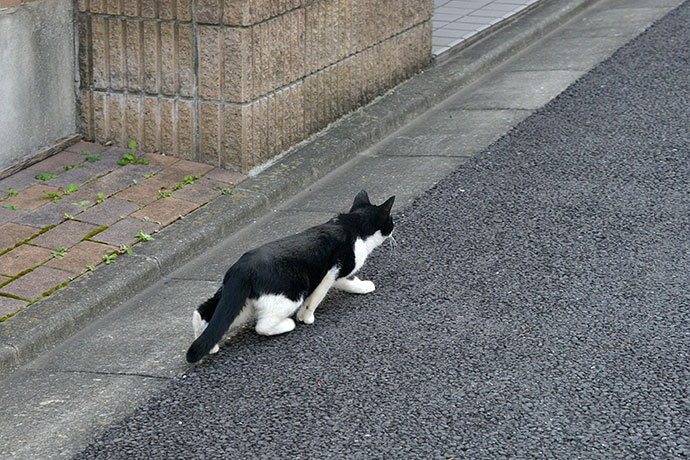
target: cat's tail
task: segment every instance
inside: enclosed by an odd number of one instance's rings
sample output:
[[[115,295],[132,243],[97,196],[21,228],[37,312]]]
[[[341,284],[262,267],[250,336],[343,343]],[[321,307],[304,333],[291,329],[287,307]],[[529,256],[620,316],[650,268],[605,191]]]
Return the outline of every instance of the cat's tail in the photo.
[[[202,333],[192,344],[186,354],[186,359],[190,364],[198,361],[202,358],[218,343],[234,320],[240,313],[250,293],[250,284],[248,279],[240,273],[236,272],[226,276],[221,296],[207,327]]]

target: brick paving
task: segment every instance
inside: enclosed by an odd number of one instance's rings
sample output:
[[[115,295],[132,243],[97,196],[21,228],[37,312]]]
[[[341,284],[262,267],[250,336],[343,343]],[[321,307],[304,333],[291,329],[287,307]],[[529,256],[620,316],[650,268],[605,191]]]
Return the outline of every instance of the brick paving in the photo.
[[[0,317],[5,317],[8,315],[12,314],[30,304],[28,301],[21,300],[8,297],[0,297]]]
[[[0,273],[7,276],[14,277],[25,271],[33,268],[51,259],[53,255],[49,249],[37,247],[27,244],[23,244],[0,256]]]
[[[10,222],[1,226],[0,227],[0,251],[4,251],[14,246],[19,242],[27,239],[37,233],[37,229],[33,227],[25,226]]]
[[[49,268],[45,266],[40,266],[35,269],[2,287],[2,292],[28,301],[40,298],[46,293],[54,289],[58,286],[70,280],[73,275],[66,271]]]
[[[89,234],[97,230],[100,226],[84,222],[73,220],[68,220],[63,223],[53,228],[31,240],[31,244],[54,250],[61,247],[69,248],[75,245],[81,241],[85,235]]]
[[[53,258],[44,265],[48,267],[66,271],[76,274],[81,274],[87,271],[89,265],[94,266],[98,265],[103,259],[103,255],[109,253],[118,249],[118,247],[89,241],[82,241],[66,251],[65,255],[59,258]]]
[[[155,232],[210,201],[247,179],[246,175],[208,165],[161,155],[135,152],[135,158],[148,160],[144,163],[120,165],[118,161],[130,150],[81,141],[52,156],[10,176],[0,180],[0,321],[11,320],[12,315],[84,273],[105,262],[104,254],[120,251],[119,257],[126,257],[126,250],[121,249],[122,245],[131,246],[145,243],[136,235],[140,232],[155,236]]]
[[[15,196],[6,198],[1,205],[7,209],[16,210],[11,208],[16,208],[20,210],[24,210],[29,209],[33,210],[52,200],[46,193],[58,193],[59,189],[55,187],[51,187],[43,184],[36,184],[19,193]]]
[[[153,222],[148,222],[132,218],[126,218],[117,222],[103,231],[92,237],[93,241],[101,242],[119,247],[123,245],[130,246],[136,243],[140,239],[136,236],[140,232],[150,235],[160,228],[160,225]]]
[[[168,198],[157,200],[137,211],[132,214],[132,217],[143,219],[147,218],[151,221],[160,222],[163,226],[168,225],[179,218],[180,215],[184,216],[198,207],[197,204],[178,199],[169,196]]]

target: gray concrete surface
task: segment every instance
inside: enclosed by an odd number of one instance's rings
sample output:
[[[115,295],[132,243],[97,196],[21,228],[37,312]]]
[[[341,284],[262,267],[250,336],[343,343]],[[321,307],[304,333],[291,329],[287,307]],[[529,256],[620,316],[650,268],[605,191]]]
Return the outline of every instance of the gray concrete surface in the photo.
[[[0,172],[21,160],[30,158],[36,151],[47,147],[59,139],[77,133],[74,73],[75,57],[73,6],[72,0],[43,0],[29,3],[20,7],[0,11],[0,66],[2,76],[0,83]]]
[[[467,430],[485,434],[486,447],[502,446],[502,438],[485,430],[506,406],[496,399],[516,388],[499,377],[508,371],[516,353],[501,354],[499,345],[511,337],[512,326],[493,310],[482,313],[483,301],[476,293],[486,289],[500,298],[517,296],[507,281],[490,290],[498,254],[464,250],[463,260],[452,259],[458,252],[446,250],[452,244],[480,248],[485,233],[472,234],[472,227],[501,218],[500,203],[490,192],[504,194],[512,171],[508,163],[493,180],[489,166],[481,186],[470,195],[457,194],[465,185],[452,184],[453,196],[436,199],[437,220],[465,214],[449,206],[465,205],[481,214],[440,235],[424,222],[424,234],[432,235],[435,247],[447,248],[440,254],[413,238],[411,213],[426,222],[419,205],[403,208],[429,188],[526,117],[537,107],[526,102],[525,108],[500,108],[509,95],[478,111],[465,107],[486,82],[509,82],[519,95],[528,90],[543,102],[555,97],[568,83],[541,86],[519,85],[525,71],[511,66],[533,51],[529,49],[488,76],[463,89],[439,106],[264,215],[177,270],[165,271],[165,277],[98,321],[0,382],[2,399],[21,401],[0,410],[0,416],[13,422],[2,426],[0,449],[9,458],[69,458],[126,414],[134,414],[82,456],[107,458],[218,457],[221,448],[224,455],[250,458],[259,451],[272,458],[294,457],[294,446],[317,457],[336,450],[349,458],[371,458],[384,450],[409,459],[428,447],[421,459],[447,453],[437,441],[452,423],[466,423]],[[365,273],[380,284],[377,293],[362,299],[336,294],[328,300],[312,329],[303,326],[285,337],[260,338],[251,332],[242,333],[213,361],[192,370],[181,359],[191,337],[190,314],[195,305],[214,290],[228,265],[247,248],[324,220],[334,212],[348,208],[353,192],[363,187],[379,200],[396,193],[400,224],[397,251],[382,248]],[[408,154],[418,133],[431,132],[437,127],[446,140],[422,153]],[[445,277],[453,266],[483,269],[469,291],[458,289],[458,277]],[[575,81],[592,64],[583,64],[576,72],[566,68],[577,57],[571,56],[544,74],[560,71]],[[610,34],[631,39],[651,22],[650,18],[636,30],[610,22]],[[470,405],[471,412],[456,420],[448,403],[455,395]],[[450,79],[458,64],[451,59],[434,70],[439,78]],[[595,18],[616,2],[604,2],[575,19]],[[503,138],[503,145],[535,142],[537,129],[528,136]],[[404,280],[410,271],[423,274],[418,292]],[[518,376],[533,398],[539,386],[526,387],[540,372]],[[546,421],[539,407],[519,414],[532,420]],[[156,422],[156,410],[169,410],[162,434]],[[291,427],[290,436],[274,433],[267,427]],[[476,377],[464,380],[461,386],[428,384],[454,382],[463,375]],[[449,308],[446,312],[418,308],[429,303]],[[166,388],[164,392],[137,409],[151,392]],[[446,443],[457,447],[458,457],[475,446]],[[542,425],[528,425],[535,440]],[[155,443],[144,433],[149,428],[162,443]],[[392,441],[395,433],[405,436],[405,445]],[[458,117],[454,144],[451,117]],[[656,18],[668,13],[670,7],[659,7]],[[544,39],[548,43],[571,24]],[[527,323],[517,333],[535,331]],[[528,396],[522,407],[535,407]],[[191,426],[209,416],[199,429]],[[434,361],[438,354],[454,359]],[[126,431],[130,445],[118,436]],[[224,417],[231,427],[218,427]],[[262,188],[246,191],[262,196]],[[506,310],[511,320],[519,311]],[[447,365],[465,362],[464,369]]]

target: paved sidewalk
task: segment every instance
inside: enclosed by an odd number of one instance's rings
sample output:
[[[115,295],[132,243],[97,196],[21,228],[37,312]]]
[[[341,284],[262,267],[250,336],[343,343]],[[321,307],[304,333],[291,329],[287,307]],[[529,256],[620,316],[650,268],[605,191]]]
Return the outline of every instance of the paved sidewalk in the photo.
[[[131,251],[133,246],[152,240],[160,230],[224,193],[229,195],[236,186],[248,178],[243,174],[202,164],[156,154],[149,154],[82,141],[47,159],[41,161],[0,181],[0,321],[11,321],[14,314],[63,287],[87,271],[92,271],[102,263],[109,264]]]

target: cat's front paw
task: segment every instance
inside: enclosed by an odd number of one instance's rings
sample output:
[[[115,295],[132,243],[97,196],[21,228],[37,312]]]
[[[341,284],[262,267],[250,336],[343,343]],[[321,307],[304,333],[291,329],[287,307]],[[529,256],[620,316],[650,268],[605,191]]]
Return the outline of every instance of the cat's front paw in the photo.
[[[375,289],[375,284],[371,281],[367,280],[363,280],[358,283],[357,288],[358,293],[362,294],[366,294],[374,291]]]
[[[209,352],[209,354],[214,354],[218,352],[219,350],[219,346],[216,344]]]
[[[313,324],[315,319],[314,314],[307,309],[305,308],[301,308],[297,313],[297,319],[302,322],[306,324]]]

